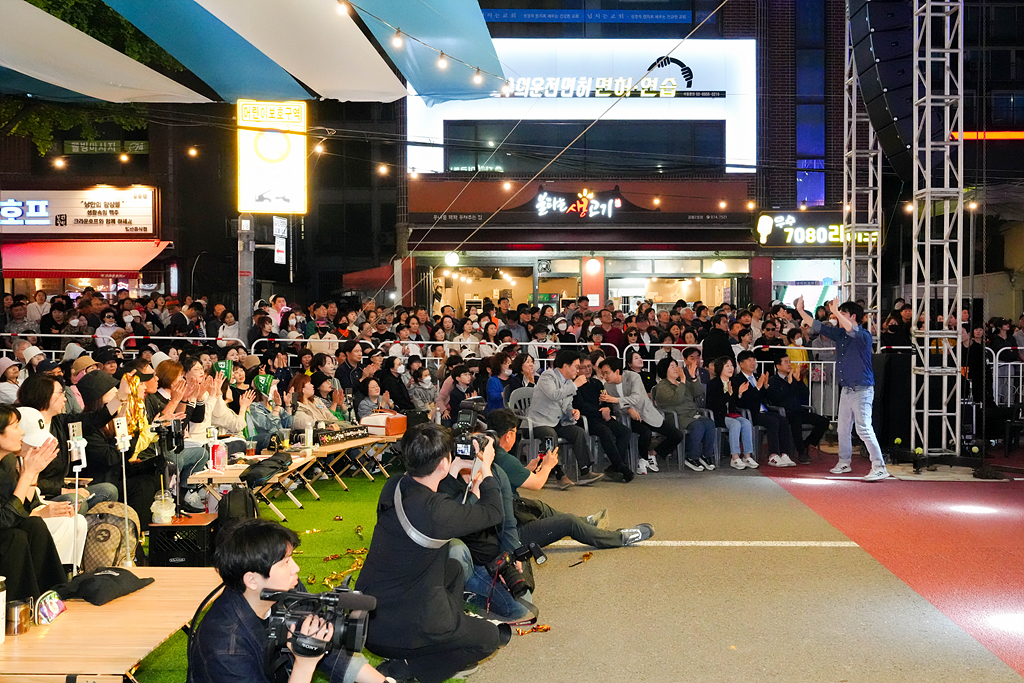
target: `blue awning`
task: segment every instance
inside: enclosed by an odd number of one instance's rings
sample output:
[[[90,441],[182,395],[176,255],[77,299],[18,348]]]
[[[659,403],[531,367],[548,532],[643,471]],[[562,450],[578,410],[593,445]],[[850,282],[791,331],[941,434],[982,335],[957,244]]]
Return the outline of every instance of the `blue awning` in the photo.
[[[504,76],[479,4],[477,0],[355,0],[356,10],[377,41],[420,96],[430,104],[452,100],[481,99],[500,89]],[[405,39],[398,48],[392,42],[397,30],[470,65],[468,66],[449,59],[447,69],[438,68],[438,53],[413,40]],[[482,83],[476,84],[473,78],[477,68],[483,72]]]
[[[296,100],[311,99],[311,94],[280,66],[193,0],[160,0],[157,4],[150,0],[104,0],[108,5],[152,39],[219,94],[225,101],[234,102],[240,98],[275,100]]]

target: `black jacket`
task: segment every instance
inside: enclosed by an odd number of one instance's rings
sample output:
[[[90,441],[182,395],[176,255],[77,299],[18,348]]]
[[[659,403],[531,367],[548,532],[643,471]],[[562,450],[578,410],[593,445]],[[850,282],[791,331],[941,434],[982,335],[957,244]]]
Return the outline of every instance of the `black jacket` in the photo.
[[[706,363],[710,363],[722,357],[727,357],[735,361],[735,357],[729,337],[728,333],[718,328],[712,328],[707,334],[703,342],[702,349],[702,355]]]
[[[572,403],[573,407],[580,411],[581,415],[587,418],[591,422],[603,423],[604,419],[600,412],[602,405],[599,399],[601,391],[605,389],[602,382],[594,377],[590,377],[584,385],[578,387]],[[612,404],[603,404],[610,408]]]
[[[415,406],[409,395],[408,390],[401,377],[397,377],[389,370],[383,369],[376,375],[382,392],[388,392],[397,409],[400,411],[415,410]]]
[[[752,415],[760,414],[762,405],[767,406],[767,397],[763,395],[765,392],[750,384],[746,376],[738,371],[732,377],[733,392],[736,397],[736,404],[741,408],[750,410]],[[744,384],[748,384],[747,388],[741,396],[738,389]],[[759,379],[759,375],[755,375],[755,380]]]
[[[708,384],[706,390],[706,402],[707,408],[711,410],[717,427],[725,428],[725,417],[729,414],[737,414],[739,411],[736,402],[735,392],[731,395],[725,393],[723,383],[719,378],[714,378]]]
[[[795,379],[791,382],[776,373],[770,377],[765,393],[768,403],[774,406],[782,407],[787,412],[787,416],[799,412],[808,410],[809,400],[809,389],[804,382]]]
[[[395,487],[401,485],[404,510],[412,526],[426,536],[436,539],[458,538],[503,523],[502,501],[498,482],[492,477],[485,478],[480,485],[481,498],[476,505],[462,505],[447,495],[433,491],[408,476],[391,478],[383,487],[377,506],[377,520],[367,558],[356,584],[356,589],[377,599],[377,607],[371,615],[367,644],[371,652],[387,651],[391,649],[411,650],[444,644],[458,639],[468,617],[463,614],[463,600],[458,562],[448,559],[449,544],[436,548],[424,548],[412,541],[401,526],[394,504]],[[448,587],[459,588],[457,596]]]

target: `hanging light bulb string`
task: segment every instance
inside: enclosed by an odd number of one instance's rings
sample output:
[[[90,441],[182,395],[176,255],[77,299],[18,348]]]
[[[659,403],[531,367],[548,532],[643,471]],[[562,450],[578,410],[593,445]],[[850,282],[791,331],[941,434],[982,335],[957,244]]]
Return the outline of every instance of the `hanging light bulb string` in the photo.
[[[509,83],[503,74],[495,74],[463,60],[446,53],[442,50],[433,46],[414,36],[402,31],[401,28],[376,15],[357,4],[346,0],[339,0],[339,5],[343,7],[347,5],[352,7],[362,16],[369,17],[396,33],[391,40],[393,46],[400,49],[406,40],[414,42],[434,52],[438,55],[437,65],[439,69],[446,69],[450,61],[462,65],[473,71],[472,82],[478,85],[483,83],[483,77],[487,76],[499,80],[504,84]]]

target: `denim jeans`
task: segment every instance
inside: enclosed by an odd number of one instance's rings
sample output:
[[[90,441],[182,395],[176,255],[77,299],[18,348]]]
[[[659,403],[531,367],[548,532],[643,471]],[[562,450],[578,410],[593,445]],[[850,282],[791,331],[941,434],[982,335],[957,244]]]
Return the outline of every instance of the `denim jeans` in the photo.
[[[860,386],[856,387],[842,387],[840,397],[838,417],[839,463],[851,464],[852,456],[852,431],[855,425],[858,434],[868,450],[873,468],[884,468],[885,464],[881,452],[880,447],[872,427],[872,408],[874,393],[874,386]]]
[[[749,454],[754,453],[752,425],[750,421],[743,417],[725,417],[725,423],[728,431],[730,446],[730,454],[735,455]],[[745,443],[746,447],[742,447]]]
[[[687,457],[692,460],[696,460],[701,457],[710,462],[714,455],[715,440],[717,439],[717,430],[714,421],[706,417],[701,417],[692,421],[687,427]]]
[[[88,496],[84,495],[78,494],[79,504],[78,514],[84,515],[86,511],[101,502],[117,501],[119,497],[118,489],[113,484],[107,483],[92,484],[84,489],[88,492]],[[66,502],[73,502],[76,494],[72,493],[63,494],[52,499],[53,501]]]
[[[208,458],[206,449],[202,447],[188,447],[183,449],[180,453],[168,452],[166,455],[168,461],[172,462],[178,467],[180,487],[183,489],[187,486],[187,478],[196,471],[201,470]]]

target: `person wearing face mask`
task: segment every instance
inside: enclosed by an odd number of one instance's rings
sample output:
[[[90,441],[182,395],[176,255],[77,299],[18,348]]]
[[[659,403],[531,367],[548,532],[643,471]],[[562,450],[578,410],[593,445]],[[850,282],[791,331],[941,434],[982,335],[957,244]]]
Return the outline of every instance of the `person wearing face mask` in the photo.
[[[794,370],[800,376],[807,376],[809,373],[809,352],[803,348],[805,341],[803,330],[799,327],[795,327],[786,332],[787,345],[786,354],[790,359]]]
[[[390,356],[384,359],[382,367],[376,376],[383,393],[389,394],[391,399],[394,403],[396,411],[409,411],[414,410],[415,406],[401,377],[405,370],[404,362],[396,356]]]
[[[578,342],[577,336],[570,330],[568,322],[566,318],[563,317],[556,320],[555,325],[555,333],[556,341],[560,344],[574,344]]]
[[[416,410],[426,412],[429,420],[433,422],[438,411],[437,404],[439,390],[433,381],[429,368],[422,366],[412,372],[413,383],[408,391]]]

